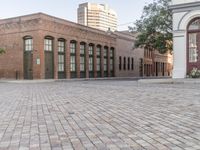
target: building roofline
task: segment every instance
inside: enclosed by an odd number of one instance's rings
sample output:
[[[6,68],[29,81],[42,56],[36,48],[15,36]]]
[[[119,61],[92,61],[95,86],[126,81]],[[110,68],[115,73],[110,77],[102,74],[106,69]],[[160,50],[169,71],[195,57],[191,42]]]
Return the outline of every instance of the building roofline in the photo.
[[[3,23],[5,23],[5,21],[15,20],[16,19],[20,19],[28,17],[35,17],[33,16],[40,18],[47,17],[53,19],[60,21],[62,21],[69,24],[70,25],[81,29],[88,30],[92,32],[94,32],[105,35],[112,37],[114,37],[114,35],[109,33],[105,31],[103,31],[99,29],[94,28],[79,24],[65,19],[61,18],[46,14],[47,13],[37,12],[39,13],[35,13],[19,16],[13,17],[0,19],[0,24]]]
[[[192,7],[196,7],[200,6],[200,1],[195,1],[197,2],[191,2],[180,4],[171,4],[169,7],[170,10],[183,9],[189,8]]]

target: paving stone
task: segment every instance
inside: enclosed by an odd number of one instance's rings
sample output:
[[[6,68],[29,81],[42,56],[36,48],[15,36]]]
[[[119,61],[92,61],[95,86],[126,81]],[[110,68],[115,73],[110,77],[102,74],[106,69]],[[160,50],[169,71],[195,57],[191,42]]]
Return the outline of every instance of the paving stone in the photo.
[[[196,150],[200,149],[200,96],[199,98],[200,85],[196,84],[141,84],[135,81],[106,80],[96,81],[49,82],[24,84],[23,82],[15,83],[0,83],[0,143],[0,150],[24,150],[28,149],[33,150],[48,150],[52,149],[57,150],[96,150],[127,150],[131,149],[136,150],[152,150],[156,149],[161,150]]]

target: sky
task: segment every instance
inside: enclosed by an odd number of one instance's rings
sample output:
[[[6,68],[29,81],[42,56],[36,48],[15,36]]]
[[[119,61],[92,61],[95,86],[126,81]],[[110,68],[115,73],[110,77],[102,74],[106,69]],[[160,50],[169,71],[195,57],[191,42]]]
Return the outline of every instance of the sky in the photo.
[[[77,10],[78,6],[80,3],[89,2],[103,4],[107,4],[114,10],[115,10],[118,16],[118,30],[127,30],[129,26],[133,26],[135,21],[140,18],[143,8],[146,4],[150,3],[154,0],[1,0],[1,2],[0,19],[13,17],[18,16],[25,15],[33,13],[41,12],[57,17],[71,21],[76,22],[77,22]]]

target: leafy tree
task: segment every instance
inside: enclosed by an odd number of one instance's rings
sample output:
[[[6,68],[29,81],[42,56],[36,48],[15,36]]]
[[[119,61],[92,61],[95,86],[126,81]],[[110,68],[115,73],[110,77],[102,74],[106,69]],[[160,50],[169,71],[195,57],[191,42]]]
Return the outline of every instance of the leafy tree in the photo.
[[[132,26],[128,28],[132,31],[136,31],[139,33],[136,39],[135,44],[135,48],[140,47],[147,48],[151,50],[157,49],[160,53],[164,53],[169,50],[172,51],[172,12],[168,9],[169,3],[172,0],[154,0],[153,2],[144,7],[143,12],[143,13],[140,19],[136,21],[134,29]]]
[[[3,48],[0,48],[0,55],[6,52],[5,51]]]

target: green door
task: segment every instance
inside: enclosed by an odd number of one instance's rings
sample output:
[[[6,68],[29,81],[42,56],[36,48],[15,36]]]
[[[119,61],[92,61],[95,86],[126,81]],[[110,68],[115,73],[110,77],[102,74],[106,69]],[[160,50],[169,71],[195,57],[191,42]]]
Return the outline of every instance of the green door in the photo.
[[[33,79],[33,56],[32,51],[25,51],[24,54],[24,79]]]
[[[45,79],[53,79],[54,77],[54,66],[53,55],[53,51],[45,51]]]

